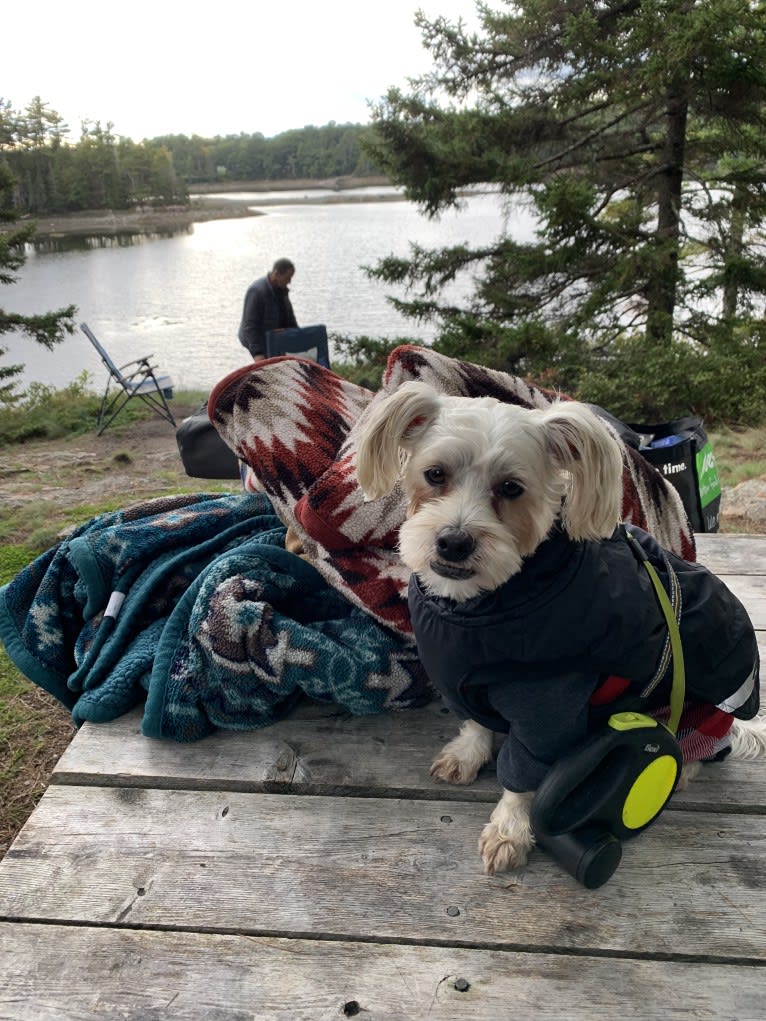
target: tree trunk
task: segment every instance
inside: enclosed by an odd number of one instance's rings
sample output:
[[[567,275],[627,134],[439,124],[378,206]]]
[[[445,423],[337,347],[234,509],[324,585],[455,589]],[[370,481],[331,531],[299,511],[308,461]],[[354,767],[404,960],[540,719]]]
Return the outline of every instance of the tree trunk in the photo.
[[[732,197],[729,230],[726,247],[726,253],[727,261],[736,263],[741,259],[744,247],[745,203],[740,186],[736,186]],[[739,296],[739,282],[737,273],[732,273],[729,266],[729,272],[725,272],[723,294],[723,316],[725,320],[730,321],[736,316]]]
[[[669,343],[672,339],[678,277],[680,222],[688,101],[684,82],[676,80],[668,86],[666,111],[667,127],[662,166],[657,176],[657,196],[658,214],[655,241],[657,256],[651,269],[647,287],[647,339],[660,343]]]

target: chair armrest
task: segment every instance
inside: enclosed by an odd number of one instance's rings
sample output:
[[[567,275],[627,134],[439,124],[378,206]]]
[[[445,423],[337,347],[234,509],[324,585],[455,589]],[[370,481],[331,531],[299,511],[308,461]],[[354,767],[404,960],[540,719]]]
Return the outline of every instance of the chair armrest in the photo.
[[[123,371],[131,366],[136,365],[149,364],[150,359],[154,357],[153,354],[142,358],[135,359],[118,367],[119,371]]]

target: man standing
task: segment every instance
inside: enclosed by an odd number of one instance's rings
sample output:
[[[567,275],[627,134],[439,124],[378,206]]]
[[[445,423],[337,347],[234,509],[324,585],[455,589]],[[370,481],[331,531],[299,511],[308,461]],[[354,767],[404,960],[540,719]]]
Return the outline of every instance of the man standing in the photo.
[[[250,285],[245,296],[243,313],[238,335],[240,341],[250,352],[254,360],[260,360],[266,357],[266,332],[298,326],[289,297],[289,286],[295,271],[294,265],[289,259],[281,258],[275,261],[270,272]]]

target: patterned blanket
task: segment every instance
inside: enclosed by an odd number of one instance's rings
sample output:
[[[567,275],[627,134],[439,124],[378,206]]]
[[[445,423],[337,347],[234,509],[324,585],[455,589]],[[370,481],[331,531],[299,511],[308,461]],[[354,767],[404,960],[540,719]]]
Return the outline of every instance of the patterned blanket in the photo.
[[[275,516],[267,496],[241,493],[222,497],[202,494],[154,500],[93,519],[26,568],[0,591],[0,636],[20,671],[71,708],[74,722],[111,720],[146,700],[142,728],[144,735],[190,742],[220,729],[253,729],[287,714],[302,694],[341,705],[355,715],[422,704],[434,697],[410,643],[384,628],[326,583],[309,563],[284,548],[285,525]]]

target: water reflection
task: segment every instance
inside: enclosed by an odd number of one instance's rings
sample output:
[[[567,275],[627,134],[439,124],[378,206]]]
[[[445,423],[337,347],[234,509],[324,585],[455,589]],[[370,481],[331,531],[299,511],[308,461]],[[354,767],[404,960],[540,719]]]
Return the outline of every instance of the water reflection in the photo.
[[[55,254],[117,248],[127,248],[153,241],[173,238],[179,236],[192,234],[194,229],[193,224],[183,228],[154,230],[150,231],[122,230],[110,233],[96,233],[79,235],[71,234],[44,237],[31,241],[25,246],[28,252],[39,254]]]

